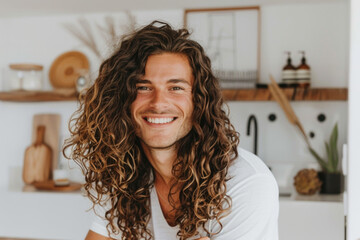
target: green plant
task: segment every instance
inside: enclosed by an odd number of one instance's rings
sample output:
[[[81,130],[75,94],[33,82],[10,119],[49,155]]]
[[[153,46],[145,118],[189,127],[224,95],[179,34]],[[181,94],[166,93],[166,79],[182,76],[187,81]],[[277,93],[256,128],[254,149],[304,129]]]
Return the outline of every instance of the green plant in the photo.
[[[320,157],[320,155],[310,146],[309,145],[309,150],[311,153],[315,158],[322,168],[324,172],[331,173],[335,173],[339,172],[338,168],[339,160],[339,155],[337,145],[338,133],[338,129],[337,122],[333,128],[329,141],[330,142],[325,142],[325,146],[327,155],[327,159]]]
[[[338,166],[339,160],[339,156],[337,148],[338,128],[336,123],[332,131],[330,138],[329,143],[325,142],[325,144],[327,155],[327,160],[323,158],[311,147],[310,142],[307,136],[301,123],[297,117],[288,99],[284,93],[280,88],[273,77],[270,74],[270,80],[269,89],[271,94],[278,103],[283,110],[286,116],[290,123],[296,127],[301,133],[307,145],[310,152],[315,158],[322,168],[324,173],[339,173]]]

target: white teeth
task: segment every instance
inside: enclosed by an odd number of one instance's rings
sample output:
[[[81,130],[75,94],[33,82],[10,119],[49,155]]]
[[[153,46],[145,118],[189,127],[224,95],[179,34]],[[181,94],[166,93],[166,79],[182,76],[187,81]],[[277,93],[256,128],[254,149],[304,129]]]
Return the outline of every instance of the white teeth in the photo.
[[[168,123],[174,120],[174,118],[146,118],[147,121],[151,123],[160,124]]]

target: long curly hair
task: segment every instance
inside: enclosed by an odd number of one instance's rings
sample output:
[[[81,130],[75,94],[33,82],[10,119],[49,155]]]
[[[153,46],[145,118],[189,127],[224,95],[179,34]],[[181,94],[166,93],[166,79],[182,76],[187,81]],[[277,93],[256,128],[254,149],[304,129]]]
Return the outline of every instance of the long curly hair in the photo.
[[[227,113],[223,108],[223,100],[218,81],[212,72],[210,60],[200,45],[189,38],[190,34],[186,29],[175,30],[166,23],[155,21],[123,38],[119,47],[114,54],[101,64],[98,77],[93,85],[82,97],[79,108],[73,115],[69,124],[71,136],[66,142],[64,150],[71,148],[70,158],[80,165],[85,176],[85,189],[94,206],[104,204],[104,199],[107,199],[108,208],[104,216],[108,221],[107,227],[108,233],[121,233],[122,239],[152,239],[151,231],[147,227],[150,217],[150,190],[154,183],[152,168],[143,151],[135,132],[135,124],[132,120],[130,107],[136,96],[136,80],[144,75],[146,62],[149,56],[154,54],[169,53],[183,54],[187,57],[193,72],[194,80],[192,93],[194,106],[192,118],[193,122],[192,128],[188,134],[177,142],[178,156],[173,165],[172,173],[176,181],[180,186],[180,207],[176,208],[175,222],[180,228],[178,235],[180,239],[187,239],[197,234],[200,228],[211,234],[205,223],[209,220],[216,221],[222,226],[220,220],[229,213],[231,206],[231,199],[226,193],[226,185],[228,169],[232,162],[238,156],[237,147],[240,137],[230,122]],[[175,206],[170,190],[169,201]]]

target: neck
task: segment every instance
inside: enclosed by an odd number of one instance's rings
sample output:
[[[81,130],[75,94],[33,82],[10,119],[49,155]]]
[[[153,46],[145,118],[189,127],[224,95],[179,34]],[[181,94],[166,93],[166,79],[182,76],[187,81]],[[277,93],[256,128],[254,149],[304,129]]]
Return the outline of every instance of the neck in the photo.
[[[174,189],[170,192],[171,188],[175,181],[172,171],[173,164],[177,157],[177,151],[174,145],[170,147],[161,149],[157,148],[152,148],[144,143],[142,143],[142,148],[150,163],[154,169],[155,180],[154,182],[156,191],[159,199],[159,203],[164,216],[166,220],[170,226],[176,226],[175,217],[176,213],[175,209],[180,205],[179,197],[179,185],[176,185]],[[169,202],[169,195],[173,199],[173,203]]]
[[[177,155],[177,151],[174,146],[172,146],[168,148],[160,149],[156,148],[152,148],[142,143],[142,147],[147,158],[154,169],[155,175],[155,184],[166,185],[170,187],[173,182],[172,168],[173,164],[176,159]]]

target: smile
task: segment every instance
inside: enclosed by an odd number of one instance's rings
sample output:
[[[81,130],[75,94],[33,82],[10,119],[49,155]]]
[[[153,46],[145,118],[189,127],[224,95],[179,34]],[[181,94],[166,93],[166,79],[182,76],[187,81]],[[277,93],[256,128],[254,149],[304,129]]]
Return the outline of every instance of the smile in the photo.
[[[154,124],[164,124],[172,122],[176,119],[176,117],[170,118],[159,118],[149,117],[145,117],[147,118],[143,118],[148,122]]]

